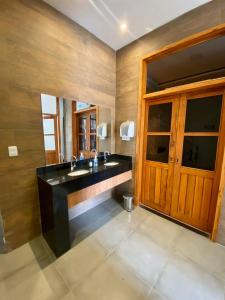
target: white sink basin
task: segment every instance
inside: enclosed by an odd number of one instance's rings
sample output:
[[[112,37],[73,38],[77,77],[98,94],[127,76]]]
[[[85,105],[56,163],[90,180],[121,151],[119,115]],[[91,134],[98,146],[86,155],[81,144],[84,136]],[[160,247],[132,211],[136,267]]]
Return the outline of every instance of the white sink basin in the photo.
[[[89,173],[89,171],[87,170],[78,170],[73,172],[72,172],[67,175],[70,176],[78,176],[83,175]]]
[[[108,162],[103,164],[106,166],[114,166],[120,164],[117,162]]]

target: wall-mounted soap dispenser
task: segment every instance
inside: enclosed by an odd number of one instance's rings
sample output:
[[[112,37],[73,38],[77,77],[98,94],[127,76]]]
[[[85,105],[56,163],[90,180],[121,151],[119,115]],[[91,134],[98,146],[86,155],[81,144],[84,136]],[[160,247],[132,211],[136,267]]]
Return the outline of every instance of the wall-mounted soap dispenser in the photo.
[[[123,122],[120,126],[120,136],[122,139],[122,140],[126,141],[130,141],[130,139],[134,137],[134,121],[125,121],[127,122]]]
[[[97,127],[97,136],[98,136],[100,140],[105,140],[105,139],[107,136],[107,123],[103,122],[104,123],[100,123]]]

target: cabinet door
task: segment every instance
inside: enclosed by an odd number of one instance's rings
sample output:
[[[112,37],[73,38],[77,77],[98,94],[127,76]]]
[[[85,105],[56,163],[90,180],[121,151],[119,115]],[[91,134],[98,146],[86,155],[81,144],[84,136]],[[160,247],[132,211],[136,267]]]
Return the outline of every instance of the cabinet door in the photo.
[[[179,103],[178,99],[171,99],[169,100],[147,102],[145,122],[144,153],[145,156],[143,164],[143,177],[142,196],[141,200],[142,204],[167,214],[169,214],[170,210],[172,189],[173,172],[175,156],[176,130],[176,122]]]
[[[174,170],[173,194],[172,199],[171,216],[182,221],[198,228],[202,230],[210,232],[215,210],[216,192],[215,180],[216,176],[218,146],[221,127],[221,114],[223,102],[223,95],[218,93],[209,93],[207,94],[201,94],[193,96],[182,96],[180,104],[176,150],[176,158]]]

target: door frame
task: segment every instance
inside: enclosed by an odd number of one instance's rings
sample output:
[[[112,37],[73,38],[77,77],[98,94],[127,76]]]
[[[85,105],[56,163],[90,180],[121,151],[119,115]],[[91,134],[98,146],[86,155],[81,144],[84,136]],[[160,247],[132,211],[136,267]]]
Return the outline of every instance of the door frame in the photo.
[[[144,140],[144,127],[143,116],[145,116],[146,111],[145,100],[161,99],[164,97],[177,95],[189,92],[193,92],[221,87],[225,87],[225,77],[215,79],[202,81],[169,88],[162,91],[150,93],[146,94],[147,70],[147,63],[157,58],[170,54],[197,44],[225,34],[225,23],[222,24],[217,26],[183,39],[179,41],[162,48],[161,49],[143,56],[140,61],[139,76],[139,85],[138,106],[137,125],[136,144],[135,179],[134,187],[135,199],[135,204],[139,205],[141,197],[142,185],[143,154]],[[225,187],[225,151],[224,147],[225,141],[225,137],[222,137],[220,142],[223,146],[220,151],[221,164],[220,165],[220,171],[217,179],[218,181],[218,186],[215,216],[213,222],[213,229],[210,238],[215,241],[216,238],[221,210],[223,194]],[[222,115],[224,119],[225,109],[223,105],[223,111]]]

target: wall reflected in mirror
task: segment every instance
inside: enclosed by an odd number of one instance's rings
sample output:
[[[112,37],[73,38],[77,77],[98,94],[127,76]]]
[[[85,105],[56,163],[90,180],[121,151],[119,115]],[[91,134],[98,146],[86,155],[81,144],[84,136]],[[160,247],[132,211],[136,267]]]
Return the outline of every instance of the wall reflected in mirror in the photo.
[[[46,161],[46,165],[56,164],[71,161],[72,157],[79,159],[93,157],[97,151],[99,154],[104,153],[104,151],[114,152],[114,148],[113,146],[115,142],[114,131],[114,122],[111,109],[107,107],[94,105],[86,102],[82,102],[75,100],[67,99],[50,95],[41,94],[42,119],[43,125],[43,135]]]

